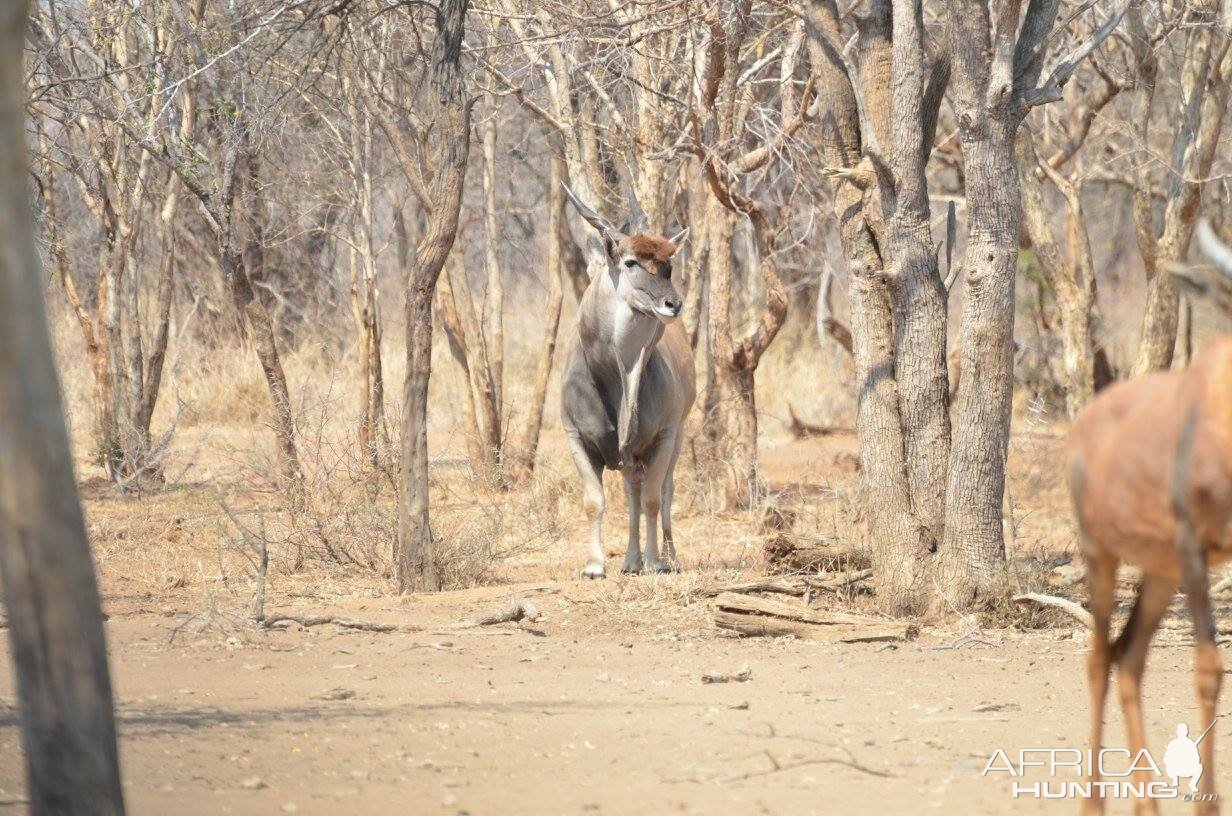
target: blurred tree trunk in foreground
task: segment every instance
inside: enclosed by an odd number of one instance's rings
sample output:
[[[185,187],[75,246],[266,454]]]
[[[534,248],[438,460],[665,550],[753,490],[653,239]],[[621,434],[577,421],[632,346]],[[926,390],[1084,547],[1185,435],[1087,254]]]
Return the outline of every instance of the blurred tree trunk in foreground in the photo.
[[[120,782],[112,699],[98,590],[77,493],[45,310],[40,266],[35,253],[27,194],[22,55],[26,24],[26,2],[11,2],[0,7],[0,142],[8,146],[0,163],[0,570],[17,680],[30,803],[32,814],[123,814],[124,806]]]

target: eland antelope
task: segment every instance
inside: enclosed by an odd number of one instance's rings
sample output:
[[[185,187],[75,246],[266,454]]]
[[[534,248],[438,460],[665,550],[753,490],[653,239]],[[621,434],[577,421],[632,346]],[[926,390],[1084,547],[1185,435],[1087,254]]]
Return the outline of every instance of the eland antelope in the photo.
[[[1141,686],[1149,644],[1179,584],[1187,599],[1194,626],[1196,691],[1201,711],[1195,734],[1213,727],[1223,672],[1209,592],[1208,569],[1232,557],[1232,337],[1226,335],[1210,338],[1186,370],[1158,373],[1109,387],[1078,416],[1068,437],[1069,477],[1085,560],[1094,626],[1087,668],[1092,700],[1091,750],[1102,749],[1103,714],[1111,666],[1115,666],[1130,752],[1137,758],[1145,747]],[[1197,230],[1198,243],[1217,268],[1213,277],[1197,269],[1178,268],[1172,272],[1192,293],[1213,296],[1225,310],[1232,310],[1232,255],[1203,221]],[[1109,633],[1115,599],[1116,569],[1123,561],[1143,571],[1137,601],[1121,633],[1113,640]],[[1214,731],[1200,740],[1199,812],[1215,813]],[[1102,790],[1094,786],[1083,812],[1102,812]],[[1154,799],[1137,799],[1137,813],[1158,813]],[[1151,782],[1147,768],[1138,768],[1135,782]],[[1098,763],[1092,763],[1091,782],[1099,782]]]
[[[602,525],[605,503],[602,479],[603,469],[620,470],[629,506],[627,554],[621,571],[630,573],[674,571],[677,567],[671,524],[673,473],[682,442],[684,421],[695,399],[695,376],[690,343],[677,319],[683,302],[671,279],[671,260],[687,235],[687,228],[671,240],[645,233],[645,218],[633,197],[633,226],[618,230],[566,188],[567,196],[584,219],[599,232],[607,255],[607,269],[592,278],[580,302],[577,327],[570,341],[562,383],[562,417],[570,450],[583,482],[584,503],[591,529],[590,556],[582,574],[592,579],[605,577]],[[643,554],[639,539],[639,516],[645,516],[645,548]],[[662,522],[663,548],[660,554],[656,524]]]

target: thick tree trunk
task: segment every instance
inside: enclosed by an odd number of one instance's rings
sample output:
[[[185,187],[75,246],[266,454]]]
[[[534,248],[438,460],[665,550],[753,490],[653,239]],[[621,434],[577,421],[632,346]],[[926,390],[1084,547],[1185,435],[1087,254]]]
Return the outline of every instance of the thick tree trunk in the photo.
[[[399,535],[394,559],[399,590],[405,593],[421,589],[432,591],[440,589],[440,573],[430,525],[427,432],[427,391],[431,365],[432,303],[435,286],[456,237],[461,199],[470,142],[470,110],[460,64],[467,0],[441,0],[435,16],[436,26],[431,84],[434,103],[431,119],[435,124],[428,145],[434,169],[431,190],[433,208],[426,231],[417,248],[414,266],[409,272],[406,309],[407,363],[403,410],[402,453],[399,486]]]
[[[942,546],[941,584],[951,603],[961,607],[972,595],[987,586],[1002,572],[1005,555],[1002,508],[1012,404],[1014,302],[1021,203],[1017,171],[1013,156],[1018,116],[1010,116],[1010,124],[990,116],[984,122],[985,128],[962,130],[969,221],[965,268],[965,298],[960,339],[963,386],[959,392],[954,421],[961,432],[954,437],[951,448],[944,542]]]
[[[875,224],[881,221],[880,203],[872,191],[863,191],[848,181],[839,181],[835,190],[835,209],[848,272],[852,344],[857,386],[857,430],[860,446],[863,499],[867,522],[866,542],[871,555],[879,606],[892,613],[915,612],[924,606],[931,587],[927,580],[932,553],[939,533],[935,522],[923,524],[913,503],[896,351],[906,335],[896,332],[894,287],[886,273],[892,246],[879,250]],[[822,118],[825,159],[830,166],[854,168],[861,162],[862,135],[855,97],[838,55],[825,49],[815,35],[808,45],[826,115]],[[862,57],[871,66],[863,75],[866,98],[873,100],[883,139],[889,137],[890,122],[888,29],[884,4],[874,10],[882,24],[865,28]],[[810,4],[809,23],[833,42],[840,42],[838,12],[833,1]],[[931,296],[928,262],[917,248],[913,255],[921,262],[909,281],[900,281],[898,299],[905,304],[911,291],[920,292],[927,307]],[[920,364],[936,355],[937,331],[920,320],[914,326],[927,337],[927,348],[908,364],[908,372],[928,370]],[[925,407],[928,379],[917,380],[915,406]],[[932,410],[915,411],[914,422],[932,416],[934,423],[949,422]],[[929,467],[916,467],[915,483],[929,485]],[[917,214],[922,204],[918,183],[911,189]],[[935,440],[943,457],[949,439]],[[944,345],[944,300],[939,340]],[[937,310],[929,308],[935,322]]]
[[[25,105],[22,61],[27,5],[16,1],[0,9],[0,142],[9,146],[0,160],[0,451],[0,571],[21,712],[20,722],[32,814],[124,814],[109,674],[98,590],[77,493],[43,298],[43,282],[34,245],[26,192]]]

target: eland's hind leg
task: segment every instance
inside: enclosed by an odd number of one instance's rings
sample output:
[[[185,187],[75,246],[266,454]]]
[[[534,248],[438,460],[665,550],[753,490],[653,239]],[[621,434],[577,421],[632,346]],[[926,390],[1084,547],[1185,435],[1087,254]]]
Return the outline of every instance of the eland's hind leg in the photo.
[[[657,532],[665,485],[671,463],[676,453],[676,436],[674,432],[661,438],[646,462],[645,477],[641,499],[641,509],[645,518],[646,532],[644,567],[647,572],[672,572],[675,567],[672,562],[660,558]]]
[[[675,570],[679,570],[679,563],[674,545],[671,516],[674,491],[674,472],[679,456],[683,436],[678,433],[672,456],[669,462],[662,489],[662,503],[660,509],[660,516],[662,531],[662,551],[663,559]]]
[[[570,451],[582,481],[584,506],[590,525],[590,557],[583,571],[584,577],[597,579],[605,577],[604,553],[602,543],[602,525],[605,509],[605,500],[602,481],[603,463],[588,452],[581,440],[569,434],[568,441]]]

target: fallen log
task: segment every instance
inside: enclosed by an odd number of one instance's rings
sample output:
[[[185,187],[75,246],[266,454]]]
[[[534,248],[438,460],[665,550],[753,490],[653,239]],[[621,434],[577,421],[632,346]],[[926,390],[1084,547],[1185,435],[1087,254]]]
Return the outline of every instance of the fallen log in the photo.
[[[275,624],[293,622],[304,628],[330,624],[346,629],[386,633],[391,632],[421,632],[422,628],[412,625],[375,622],[365,621],[330,615],[275,614],[266,617],[260,621],[261,628],[272,628]]]
[[[836,611],[825,611],[775,598],[753,596],[732,592],[725,592],[716,597],[714,619],[717,626],[747,636],[772,636],[793,635],[807,639],[868,640],[901,640],[907,636],[907,627],[874,618]]]
[[[726,592],[742,593],[759,592],[765,592],[796,596],[802,596],[808,591],[802,576],[782,576],[709,587],[699,593],[705,597],[713,597]]]

